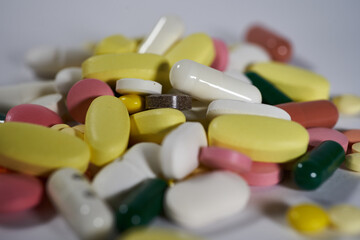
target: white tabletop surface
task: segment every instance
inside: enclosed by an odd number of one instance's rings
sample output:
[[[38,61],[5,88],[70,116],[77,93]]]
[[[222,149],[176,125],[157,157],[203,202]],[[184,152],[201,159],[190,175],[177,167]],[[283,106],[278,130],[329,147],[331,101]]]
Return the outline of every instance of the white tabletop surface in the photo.
[[[230,45],[242,40],[247,28],[254,23],[262,23],[289,38],[294,46],[294,57],[291,63],[314,71],[326,77],[331,82],[331,96],[347,93],[360,95],[360,0],[337,1],[333,0],[303,1],[286,0],[262,1],[229,0],[219,1],[194,0],[176,1],[129,1],[113,0],[109,1],[71,0],[56,1],[40,0],[0,1],[0,86],[35,81],[39,81],[29,68],[24,63],[24,55],[28,49],[38,45],[77,46],[89,41],[97,41],[109,35],[120,33],[130,37],[137,37],[146,35],[162,15],[173,14],[180,16],[186,24],[186,34],[197,32],[205,32],[212,36],[222,39]],[[291,205],[304,202],[314,202],[326,208],[335,204],[348,203],[360,207],[360,174],[340,169],[318,190],[309,192],[296,190],[291,183],[286,182],[278,186],[265,188],[252,188],[251,198],[247,208],[235,216],[216,223],[203,229],[185,229],[208,239],[218,240],[257,239],[283,239],[292,240],[305,238],[289,228],[284,219],[286,209]],[[54,240],[77,239],[65,222],[53,209],[48,201],[44,201],[39,207],[25,213],[0,215],[0,240],[19,239],[49,239]],[[360,128],[360,116],[350,117],[342,116],[336,128]],[[328,231],[316,239],[360,239],[360,236],[347,237]],[[166,220],[159,218],[151,225],[181,229]]]

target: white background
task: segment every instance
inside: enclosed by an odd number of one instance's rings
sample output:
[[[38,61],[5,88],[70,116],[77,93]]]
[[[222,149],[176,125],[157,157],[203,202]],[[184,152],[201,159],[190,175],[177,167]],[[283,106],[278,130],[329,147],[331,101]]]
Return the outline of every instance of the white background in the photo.
[[[292,64],[310,69],[324,76],[331,82],[331,95],[350,93],[360,95],[360,1],[354,0],[340,1],[321,0],[315,1],[306,0],[298,1],[291,0],[235,1],[137,1],[95,1],[75,0],[58,1],[42,0],[22,1],[14,0],[10,1],[0,0],[0,85],[6,85],[37,80],[29,68],[24,65],[23,57],[27,50],[34,46],[43,45],[76,46],[88,41],[96,41],[113,34],[123,34],[129,37],[137,37],[146,35],[162,15],[175,14],[183,18],[186,26],[186,35],[195,32],[205,32],[214,37],[220,38],[231,44],[241,41],[247,28],[254,23],[263,23],[290,39],[294,47],[294,57]],[[360,175],[343,170],[338,170],[332,179],[315,192],[304,192],[295,190],[285,184],[277,187],[252,189],[252,196],[248,209],[233,218],[224,220],[208,228],[194,231],[200,235],[210,239],[301,239],[300,235],[291,230],[284,221],[284,212],[288,205],[305,201],[313,201],[326,207],[340,203],[351,203],[360,207]],[[49,203],[44,203],[38,208],[25,214],[15,215],[0,215],[0,239],[77,239],[60,217],[49,207]],[[343,128],[360,128],[360,116],[353,118],[342,117],[338,127]],[[340,239],[344,238],[330,232],[318,238],[323,239]],[[175,226],[163,220],[156,220],[155,225]]]

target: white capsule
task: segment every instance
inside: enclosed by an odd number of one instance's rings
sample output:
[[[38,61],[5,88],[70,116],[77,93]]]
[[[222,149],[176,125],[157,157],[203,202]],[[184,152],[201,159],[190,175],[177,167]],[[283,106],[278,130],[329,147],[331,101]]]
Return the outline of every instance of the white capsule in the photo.
[[[206,115],[206,117],[210,122],[214,118],[221,115],[228,114],[244,114],[264,116],[282,119],[291,120],[290,116],[287,112],[282,109],[275,106],[259,103],[249,103],[236,100],[215,100],[209,104]]]
[[[121,94],[135,94],[139,95],[156,94],[161,94],[162,90],[162,86],[160,83],[153,81],[134,78],[124,78],[116,81],[116,92],[120,93]]]
[[[60,116],[62,117],[63,116],[67,113],[67,110],[64,99],[62,95],[58,93],[53,93],[55,94],[51,94],[43,96],[33,100],[34,101],[29,102],[30,104],[34,104],[43,106],[55,112]]]
[[[154,28],[148,36],[143,42],[140,46],[138,52],[141,53],[152,53],[160,55],[164,54],[178,39],[180,39],[184,31],[184,25],[180,18],[173,16],[164,16],[158,21]]]
[[[170,75],[170,81],[173,87],[174,88],[188,94],[201,101],[208,102],[219,99],[230,99],[248,102],[261,103],[261,93],[255,86],[245,83],[229,76],[220,71],[195,62],[190,60],[185,59],[180,61],[179,61],[171,68]]]
[[[24,83],[20,84],[7,86],[0,86],[0,112],[7,111],[11,108],[17,105],[27,103],[39,97],[49,94],[55,93],[54,82],[52,81],[40,81],[36,82]]]
[[[229,61],[227,69],[230,70],[236,70],[240,72],[245,72],[246,69],[250,64],[260,62],[266,62],[271,61],[271,58],[267,52],[262,48],[254,44],[248,43],[240,43],[233,47],[230,51]]]
[[[55,87],[56,91],[64,96],[66,96],[71,87],[77,82],[81,80],[82,78],[82,69],[79,67],[69,67],[61,70],[56,74],[55,79]]]
[[[91,52],[83,48],[63,48],[48,46],[41,46],[32,49],[28,51],[25,58],[27,65],[33,69],[33,70],[38,76],[48,78],[53,78],[57,72],[66,67],[77,67],[81,66],[82,62],[91,56]]]
[[[53,174],[50,177],[47,184],[47,192],[55,206],[75,232],[78,234],[79,238],[89,240],[106,239],[112,231],[114,221],[112,212],[110,211],[108,207],[97,195],[86,178],[75,169],[65,168],[57,171]]]

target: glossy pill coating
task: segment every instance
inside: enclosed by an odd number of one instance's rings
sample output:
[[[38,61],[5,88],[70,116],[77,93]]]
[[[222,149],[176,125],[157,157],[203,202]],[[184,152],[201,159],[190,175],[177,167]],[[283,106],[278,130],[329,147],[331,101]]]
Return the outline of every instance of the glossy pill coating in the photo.
[[[97,195],[86,178],[79,172],[74,169],[68,168],[64,168],[57,171],[51,175],[47,183],[47,193],[57,209],[65,219],[69,225],[77,234],[80,239],[98,240],[107,238],[111,232],[114,222],[114,218],[112,213],[104,202]]]
[[[243,43],[236,44],[235,46],[230,49],[229,63],[227,69],[237,71],[242,73],[245,72],[247,67],[251,64],[261,62],[269,62],[271,59],[268,53],[264,49],[257,45],[250,43],[243,42]]]
[[[351,148],[354,143],[360,142],[360,129],[351,129],[343,131],[343,133],[348,139],[349,143],[348,147],[348,151],[352,152],[351,151]]]
[[[290,98],[295,101],[309,101],[329,99],[329,95],[330,85],[328,81],[323,77],[317,74],[301,68],[276,62],[265,62],[263,63],[257,63],[253,64],[248,67],[247,71],[255,72],[273,84],[280,90]]]
[[[181,19],[176,16],[165,16],[161,17],[151,32],[143,41],[139,47],[138,52],[141,53],[152,53],[162,55],[172,46],[176,43],[176,41],[180,39],[184,31],[184,24]]]
[[[360,172],[360,153],[350,153],[352,154],[347,154],[345,158],[345,166],[349,169],[353,171]]]
[[[142,111],[144,108],[144,103],[145,101],[143,97],[138,95],[132,94],[129,94],[121,96],[119,98],[125,105],[130,115],[131,114],[136,113]]]
[[[170,240],[168,239],[175,240],[201,240],[202,238],[197,237],[189,234],[189,233],[182,232],[169,229],[151,228],[135,228],[135,229],[127,231],[126,232],[122,237],[117,239],[118,240]]]
[[[354,206],[343,204],[339,205],[336,205],[332,207],[328,210],[328,213],[332,227],[336,229],[338,231],[349,234],[359,234],[360,232],[360,208]]]
[[[200,123],[196,122],[187,122],[182,124],[178,127],[173,130],[166,136],[162,142],[162,146],[159,154],[162,172],[165,178],[170,179],[174,179],[178,180],[183,178],[197,168],[199,164],[198,157],[201,147],[207,146],[207,138],[206,133],[203,127]]]
[[[42,198],[43,192],[43,186],[40,180],[34,177],[27,175],[22,174],[2,173],[0,176],[0,213],[10,213],[24,211],[32,208],[39,204]]]
[[[124,198],[120,200],[116,207],[116,226],[119,231],[124,231],[130,228],[134,227],[143,226],[148,224],[157,216],[163,211],[163,200],[165,192],[167,188],[167,184],[164,180],[160,179],[149,179],[144,181],[138,185],[127,194]]]
[[[227,75],[222,72],[212,68],[187,59],[185,59],[176,63],[172,68],[170,72],[170,81],[173,87],[201,101],[208,102],[219,99],[226,99],[239,100],[248,102],[261,103],[261,93],[257,88],[249,84],[244,83]]]
[[[224,147],[238,151],[250,157],[253,161],[282,163],[298,157],[306,152],[309,139],[306,129],[300,125],[292,121],[268,117],[252,115],[235,114],[233,115],[224,115],[217,117],[211,121],[208,130],[209,146]]]
[[[85,123],[85,118],[89,107],[93,100],[100,96],[108,95],[110,96],[114,96],[114,94],[110,87],[105,83],[99,80],[95,79],[83,79],[72,86],[67,95],[66,102],[68,109],[70,114],[74,120],[80,123]]]
[[[203,33],[195,33],[188,36],[181,40],[165,53],[165,58],[169,61],[170,67],[174,66],[177,62],[184,59],[188,59],[207,66],[211,65],[215,57],[215,50],[212,39],[207,34]]]
[[[229,60],[229,51],[227,46],[226,43],[219,39],[213,38],[212,38],[215,50],[215,58],[211,65],[211,67],[220,71],[225,71],[227,67]]]
[[[227,170],[237,173],[241,173],[250,171],[252,163],[251,159],[247,156],[239,152],[230,149],[215,147],[202,147],[199,156],[199,162],[207,167],[214,169]]]
[[[250,103],[237,100],[225,100],[219,99],[221,100],[216,100],[211,102],[208,107],[206,115],[207,119],[211,120],[218,116],[226,114],[244,114],[253,115],[264,116],[282,119],[291,120],[290,115],[283,110],[274,106],[258,103]]]
[[[360,142],[356,143],[355,142],[352,146],[352,148],[351,148],[353,153],[360,153]]]
[[[270,55],[273,60],[283,62],[287,62],[291,60],[293,52],[291,44],[287,39],[264,27],[259,25],[254,25],[247,31],[246,35],[246,39],[248,42],[256,44],[264,48]]]
[[[32,175],[46,175],[59,168],[66,167],[70,167],[78,170],[84,172],[88,165],[90,157],[89,147],[81,140],[77,138],[45,127],[32,124],[15,122],[0,124],[0,134],[2,137],[0,140],[0,165],[13,170]]]
[[[111,54],[97,55],[89,58],[82,63],[82,74],[83,78],[94,78],[106,82],[111,86],[115,86],[117,80],[123,78],[134,78],[145,79],[159,82],[165,91],[170,90],[169,75],[170,68],[167,60],[163,57],[159,55],[151,54],[125,53],[120,54]]]
[[[35,124],[47,127],[49,127],[53,125],[62,123],[62,119],[59,116],[59,115],[47,108],[46,107],[34,104],[22,104],[12,108],[7,112],[5,122],[21,122]]]
[[[29,102],[29,104],[34,104],[39,105],[45,107],[54,112],[59,116],[62,118],[64,118],[67,113],[67,110],[66,105],[64,99],[62,95],[58,93],[54,93],[54,94],[45,95],[36,99],[32,100],[34,101]]]
[[[301,204],[292,207],[289,209],[286,216],[288,221],[293,228],[301,233],[310,234],[318,233],[324,230],[329,224],[329,218],[326,212],[320,207],[316,205],[312,204]]]
[[[68,92],[74,84],[82,79],[82,69],[79,67],[68,67],[70,68],[65,68],[61,70],[56,74],[54,82],[56,91],[64,96],[66,96]]]
[[[145,97],[145,107],[146,109],[167,108],[172,108],[177,109],[181,111],[186,110],[190,110],[192,106],[192,100],[191,96],[183,94],[164,94],[158,95],[160,94],[156,95],[149,95]]]
[[[273,105],[274,105],[291,102],[294,101],[291,99],[271,83],[264,78],[259,75],[259,74],[252,72],[247,72],[245,75],[249,78],[253,85],[257,87],[260,91],[262,96],[262,103]]]
[[[130,122],[128,112],[125,105],[117,98],[113,96],[102,96],[95,99],[91,104],[86,115],[85,134],[85,142],[90,146],[91,152],[91,162],[97,166],[103,166],[121,155],[126,149],[128,144],[130,131]]]
[[[332,101],[337,107],[340,113],[351,115],[355,115],[359,113],[360,113],[360,96],[346,94],[344,95],[338,96],[333,98]]]
[[[309,144],[310,149],[319,145],[323,142],[327,140],[331,140],[336,142],[340,144],[343,148],[345,152],[347,151],[348,147],[348,140],[346,136],[340,132],[334,129],[324,128],[309,128],[307,130],[309,134],[310,137]]]
[[[247,183],[251,186],[272,186],[277,184],[281,181],[282,173],[279,164],[274,163],[254,162],[253,161],[250,171],[244,172],[240,174]]]
[[[123,53],[134,52],[136,48],[137,45],[135,40],[131,39],[128,38],[122,35],[112,35],[103,39],[96,45],[95,50],[95,55],[108,54],[119,53]]]
[[[0,111],[6,112],[13,107],[18,105],[27,103],[39,97],[49,94],[55,93],[54,82],[50,81],[39,81],[37,82],[32,82],[0,87]]]
[[[140,142],[152,142],[160,144],[165,136],[172,130],[178,126],[186,121],[184,114],[180,111],[176,109],[166,108],[159,108],[157,109],[153,109],[133,114],[130,117],[130,143],[133,144]]]
[[[182,226],[190,228],[196,228],[203,227],[207,225],[224,219],[240,212],[244,209],[249,199],[249,188],[245,181],[237,174],[226,171],[216,171],[196,176],[188,180],[180,182],[169,188],[165,196],[165,201],[164,206],[166,215],[173,221]]]
[[[344,150],[340,144],[336,142],[332,141],[325,141],[303,156],[297,161],[293,169],[294,180],[297,186],[302,189],[307,190],[313,190],[317,188],[327,180],[342,163],[345,159],[345,154]]]
[[[296,102],[280,104],[276,106],[286,111],[291,117],[292,121],[297,122],[306,128],[317,127],[321,127],[330,128],[334,127],[337,122],[339,118],[339,114],[337,109],[335,105],[331,102],[326,100],[317,100],[319,101],[300,102]]]
[[[162,86],[161,84],[154,81],[140,79],[132,78],[124,78],[116,81],[116,91],[120,94],[135,94],[139,95],[156,94],[161,94],[162,92]]]

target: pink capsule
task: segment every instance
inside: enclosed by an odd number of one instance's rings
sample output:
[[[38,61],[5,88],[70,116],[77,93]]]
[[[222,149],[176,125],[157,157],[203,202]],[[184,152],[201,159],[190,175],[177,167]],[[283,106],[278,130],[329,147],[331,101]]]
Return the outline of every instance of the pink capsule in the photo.
[[[215,52],[216,52],[215,58],[211,66],[211,67],[216,69],[220,71],[225,71],[227,67],[229,60],[229,53],[227,45],[223,41],[219,39],[213,38],[213,43],[215,48]]]

